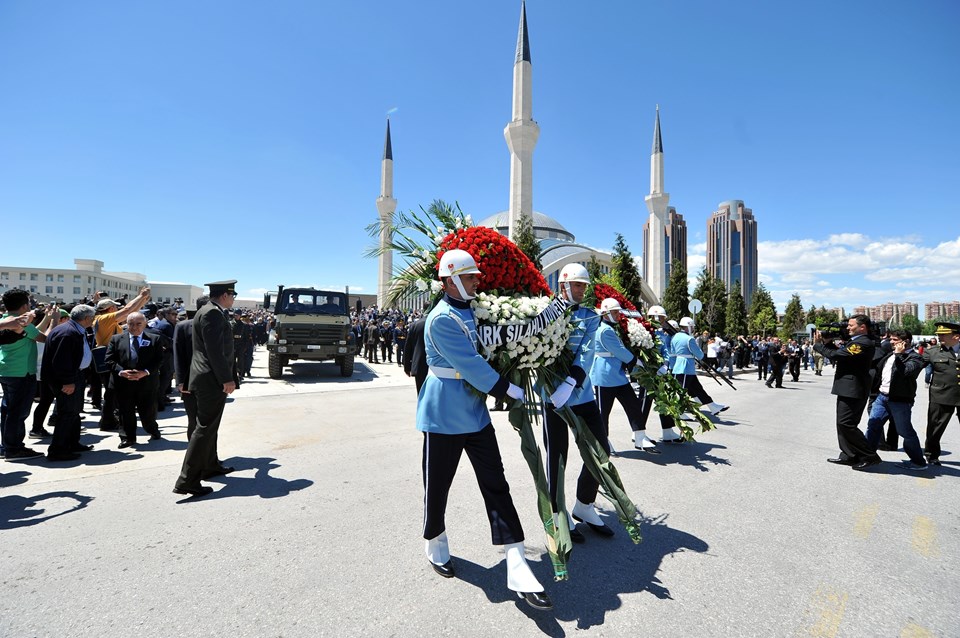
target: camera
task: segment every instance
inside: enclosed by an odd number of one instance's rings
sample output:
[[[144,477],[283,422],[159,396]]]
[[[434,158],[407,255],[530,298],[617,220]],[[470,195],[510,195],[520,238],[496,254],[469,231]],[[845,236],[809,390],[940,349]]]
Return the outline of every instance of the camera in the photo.
[[[850,339],[847,323],[834,322],[826,324],[820,328],[820,332],[821,338],[825,341],[841,340],[845,341]]]

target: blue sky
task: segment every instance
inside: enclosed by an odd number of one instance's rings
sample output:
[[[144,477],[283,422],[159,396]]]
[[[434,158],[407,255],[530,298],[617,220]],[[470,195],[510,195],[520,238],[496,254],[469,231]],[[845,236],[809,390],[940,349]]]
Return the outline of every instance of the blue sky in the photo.
[[[360,255],[371,242],[363,228],[375,218],[386,111],[398,108],[392,119],[396,199],[405,211],[439,198],[456,201],[477,220],[507,208],[509,156],[501,131],[510,118],[512,73],[520,0],[385,2],[255,1],[39,3],[9,0],[0,4],[0,214],[5,228],[0,264],[69,268],[74,257],[102,259],[107,269],[145,272],[150,279],[196,283],[235,277],[246,295],[285,282],[376,291],[377,263]],[[533,63],[534,115],[542,130],[534,156],[534,207],[564,223],[584,243],[609,250],[620,231],[635,255],[640,255],[655,104],[661,104],[667,192],[689,226],[691,271],[703,264],[705,221],[721,200],[742,199],[759,220],[760,275],[781,306],[795,290],[805,303],[852,306],[910,299],[919,303],[960,298],[960,284],[946,275],[960,270],[960,118],[960,5],[952,0],[915,2],[603,2],[529,0],[527,10]]]

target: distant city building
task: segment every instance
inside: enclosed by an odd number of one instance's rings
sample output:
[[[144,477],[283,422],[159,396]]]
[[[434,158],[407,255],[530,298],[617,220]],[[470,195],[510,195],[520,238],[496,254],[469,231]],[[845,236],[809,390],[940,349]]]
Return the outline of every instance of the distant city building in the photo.
[[[925,320],[934,320],[943,317],[960,317],[960,301],[942,302],[937,301],[926,303],[924,317]]]
[[[710,274],[722,280],[729,292],[735,282],[740,281],[745,302],[749,308],[758,279],[757,225],[751,209],[746,208],[742,200],[729,200],[719,204],[718,210],[713,213],[707,223],[706,267]]]
[[[889,325],[902,325],[903,317],[910,315],[919,318],[918,313],[918,303],[908,302],[898,303],[889,302],[872,307],[860,306],[854,308],[853,314],[862,314],[868,316],[872,321],[877,322],[881,321],[885,322]]]
[[[686,222],[673,206],[667,206],[667,220],[665,225],[664,258],[664,280],[665,284],[669,282],[672,264],[675,259],[679,259],[684,269],[687,269],[687,229]],[[643,227],[643,244],[645,253],[650,240],[649,234],[650,221],[649,218]],[[647,267],[647,258],[642,258],[641,263],[641,276],[649,282]]]
[[[75,269],[59,269],[17,266],[0,266],[0,293],[13,288],[19,288],[34,294],[35,298],[43,300],[54,300],[67,303],[77,302],[85,297],[92,297],[95,292],[100,291],[106,292],[108,296],[115,299],[125,297],[132,298],[147,283],[145,275],[140,273],[103,271],[104,263],[97,259],[74,259]]]

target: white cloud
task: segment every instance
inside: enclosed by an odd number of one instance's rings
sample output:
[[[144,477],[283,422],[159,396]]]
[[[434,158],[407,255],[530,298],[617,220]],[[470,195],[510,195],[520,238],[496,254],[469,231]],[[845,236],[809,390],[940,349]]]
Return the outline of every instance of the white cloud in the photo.
[[[691,254],[700,255],[706,255],[706,242],[695,244],[688,249],[688,260]]]
[[[867,240],[865,236],[859,233],[840,233],[840,234],[829,235],[827,242],[832,245],[862,246]]]
[[[253,288],[246,291],[247,295],[252,295],[254,296],[266,294],[269,290],[265,288]]]

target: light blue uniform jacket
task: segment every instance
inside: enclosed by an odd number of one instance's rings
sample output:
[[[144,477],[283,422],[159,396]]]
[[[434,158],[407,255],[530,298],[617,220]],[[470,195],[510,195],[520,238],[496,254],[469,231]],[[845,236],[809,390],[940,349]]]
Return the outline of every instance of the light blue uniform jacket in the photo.
[[[684,332],[679,332],[671,337],[671,354],[675,359],[672,369],[673,374],[684,374],[691,375],[696,374],[696,365],[694,359],[702,359],[704,355],[701,349],[697,344],[693,337]]]
[[[599,387],[616,387],[629,383],[626,370],[631,370],[636,363],[636,358],[624,345],[615,327],[604,321],[599,325],[595,337],[595,354],[590,373],[590,379],[593,385]]]
[[[416,422],[418,431],[455,435],[478,432],[492,422],[485,404],[485,393],[502,399],[510,383],[495,371],[479,353],[474,314],[468,303],[445,297],[428,315],[424,329],[425,350],[427,362],[431,369],[419,393]],[[443,376],[459,373],[460,378],[442,378],[434,374],[433,369]]]
[[[600,323],[600,315],[590,308],[578,307],[573,311],[572,320],[574,327],[573,331],[568,339],[567,348],[575,353],[570,376],[574,378],[577,384],[566,405],[573,406],[584,404],[595,400],[594,396],[593,387],[588,374],[591,369],[595,353],[594,339]]]

